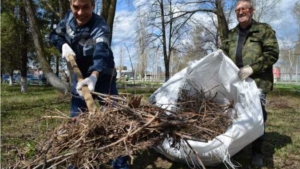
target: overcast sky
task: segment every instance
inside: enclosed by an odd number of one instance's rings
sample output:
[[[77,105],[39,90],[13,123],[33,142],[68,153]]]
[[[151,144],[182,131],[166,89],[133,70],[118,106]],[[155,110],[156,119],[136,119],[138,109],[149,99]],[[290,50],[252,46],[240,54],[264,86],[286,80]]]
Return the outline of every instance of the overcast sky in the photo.
[[[112,47],[115,57],[115,62],[118,67],[120,64],[121,47],[122,48],[123,58],[122,56],[123,64],[128,67],[131,68],[130,60],[129,55],[133,61],[135,66],[136,56],[134,42],[135,32],[135,28],[136,14],[135,7],[147,0],[135,0],[133,4],[125,3],[128,1],[122,1],[118,4],[115,19],[113,34],[113,42]],[[296,21],[293,15],[292,10],[295,3],[300,0],[282,0],[278,8],[280,9],[273,9],[279,11],[279,15],[275,16],[269,23],[276,32],[277,37],[281,46],[282,41],[289,42],[293,42],[297,41],[299,29],[299,25]],[[202,18],[201,21],[204,25],[207,19],[204,14],[199,13],[197,16],[198,18]],[[235,26],[238,23],[236,22],[228,26],[231,28]],[[142,9],[142,11],[146,11],[148,9]]]
[[[295,3],[300,1],[300,0],[282,0],[280,6],[280,14],[278,18],[277,18],[269,24],[273,27],[277,33],[278,39],[281,40],[286,38],[289,39],[296,41],[298,37],[297,36],[297,32],[299,32],[299,25],[300,23],[297,23],[292,11]]]

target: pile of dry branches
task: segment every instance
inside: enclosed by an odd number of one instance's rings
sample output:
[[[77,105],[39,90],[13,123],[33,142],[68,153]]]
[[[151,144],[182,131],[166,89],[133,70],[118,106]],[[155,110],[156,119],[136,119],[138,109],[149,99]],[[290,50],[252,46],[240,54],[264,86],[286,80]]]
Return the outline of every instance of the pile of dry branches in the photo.
[[[165,110],[154,105],[144,102],[137,108],[132,108],[129,106],[130,98],[118,96],[109,96],[97,93],[92,93],[97,95],[107,102],[107,106],[103,106],[96,112],[92,113],[88,112],[82,113],[77,118],[69,118],[53,131],[48,134],[50,138],[41,143],[38,149],[34,160],[28,161],[23,161],[17,165],[24,167],[37,168],[51,167],[71,164],[75,166],[90,168],[104,163],[121,155],[131,155],[139,151],[155,147],[162,142],[167,135],[172,137],[176,140],[193,140],[205,142],[212,139],[226,131],[231,124],[231,119],[225,111],[233,105],[222,105],[216,104],[213,100],[214,96],[210,96],[202,90],[194,89],[187,90],[182,88],[177,104],[178,110],[169,115],[167,115]]]

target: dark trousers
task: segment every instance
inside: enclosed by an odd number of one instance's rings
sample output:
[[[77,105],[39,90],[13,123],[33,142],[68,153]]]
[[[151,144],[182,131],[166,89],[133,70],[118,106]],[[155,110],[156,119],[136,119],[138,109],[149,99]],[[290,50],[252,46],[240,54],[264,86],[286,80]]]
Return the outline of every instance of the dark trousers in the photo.
[[[265,142],[266,136],[265,131],[263,132],[265,133],[253,142],[252,143],[252,153],[255,154],[263,154],[262,151],[262,147],[264,140]],[[266,94],[262,94],[261,93],[260,98],[262,109],[263,115],[264,125],[267,120],[267,113],[265,109],[266,98]]]

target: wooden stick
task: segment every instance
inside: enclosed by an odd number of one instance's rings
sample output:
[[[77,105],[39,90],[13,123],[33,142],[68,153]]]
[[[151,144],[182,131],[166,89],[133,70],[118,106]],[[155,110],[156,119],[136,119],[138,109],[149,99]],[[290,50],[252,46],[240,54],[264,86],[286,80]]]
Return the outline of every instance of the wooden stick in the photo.
[[[55,116],[44,116],[41,118],[46,119],[50,119],[48,118],[53,119],[71,119],[71,117]]]
[[[199,162],[202,168],[202,169],[206,169],[202,161],[198,155],[198,154],[188,142],[187,140],[183,139],[187,145],[196,157],[198,162]]]
[[[89,112],[91,112],[93,115],[96,111],[96,105],[94,100],[87,86],[83,86],[81,90],[82,90],[82,92],[83,96],[88,108]],[[78,67],[73,55],[69,54],[71,55],[68,55],[68,59],[71,66],[71,67],[76,75],[79,83],[81,80],[82,82],[83,78],[82,74],[79,68]]]
[[[127,102],[129,102],[125,99],[124,99],[117,95],[109,95],[101,93],[99,93],[94,91],[90,93],[100,96],[109,98],[120,101]]]
[[[69,153],[62,155],[58,156],[51,159],[47,160],[48,163],[54,161],[58,159],[65,158],[63,157],[69,158],[69,156],[73,155],[79,152],[76,151],[74,152]],[[34,169],[36,169],[42,166],[43,165],[45,164],[43,163],[41,164],[40,164],[33,168]]]
[[[185,135],[179,132],[174,132],[174,134],[184,139],[186,139],[196,141],[203,142],[207,143],[209,141],[207,139],[195,137],[191,136]]]

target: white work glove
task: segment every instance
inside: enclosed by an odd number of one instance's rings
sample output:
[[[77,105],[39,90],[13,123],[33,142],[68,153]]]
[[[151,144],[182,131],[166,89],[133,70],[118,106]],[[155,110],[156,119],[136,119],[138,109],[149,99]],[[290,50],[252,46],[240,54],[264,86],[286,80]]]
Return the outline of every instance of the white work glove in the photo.
[[[69,63],[68,55],[70,55],[70,54],[74,56],[74,60],[76,55],[75,54],[75,53],[70,46],[66,43],[65,42],[62,46],[62,58],[65,58]]]
[[[253,74],[253,69],[248,65],[247,65],[243,67],[239,70],[238,75],[241,80],[245,80],[247,78],[251,75]]]
[[[82,92],[81,90],[83,86],[87,85],[90,92],[94,91],[97,80],[97,77],[96,76],[92,74],[93,75],[91,75],[83,80],[77,83],[76,89],[79,95],[83,97]]]

